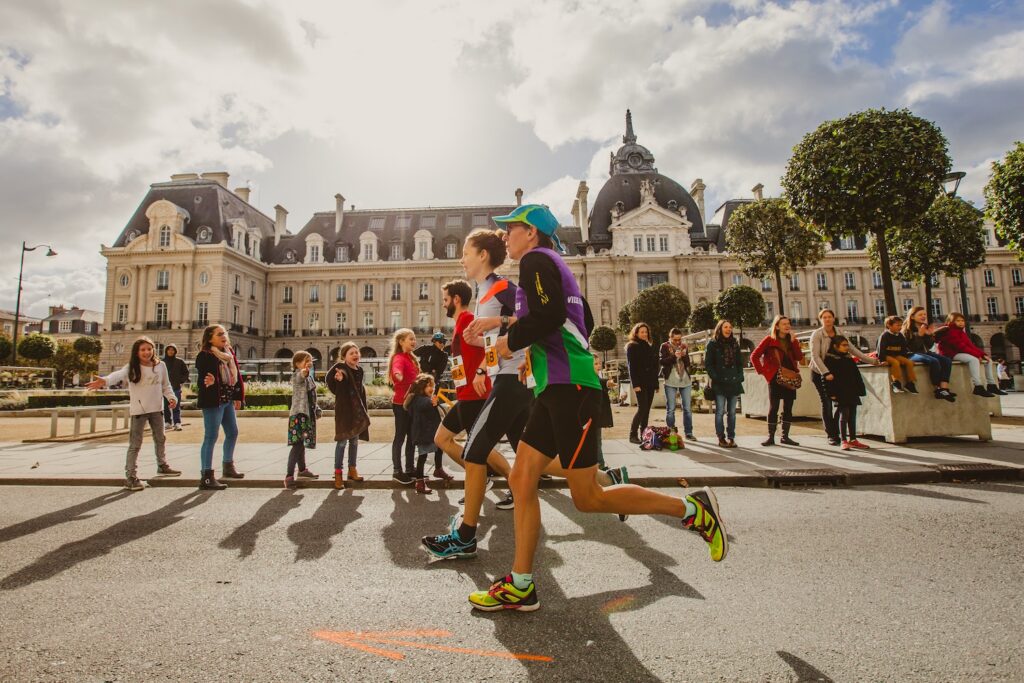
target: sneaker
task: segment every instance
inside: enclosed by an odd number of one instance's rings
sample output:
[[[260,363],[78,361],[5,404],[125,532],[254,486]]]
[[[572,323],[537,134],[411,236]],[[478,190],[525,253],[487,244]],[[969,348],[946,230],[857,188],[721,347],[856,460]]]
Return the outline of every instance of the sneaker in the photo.
[[[314,480],[319,478],[318,476],[307,469],[304,469],[297,473],[297,478],[310,479],[314,479]]]
[[[689,441],[696,441],[696,437],[692,434],[687,434],[683,436],[685,437],[684,438]]]
[[[471,558],[476,556],[477,546],[475,538],[467,542],[462,541],[458,536],[456,523],[457,517],[452,516],[452,526],[447,533],[436,536],[426,536],[421,539],[421,543],[428,553],[438,559],[443,559],[447,560],[461,558]]]
[[[182,431],[182,425],[179,423],[178,423],[173,426],[173,430],[176,431]]]
[[[800,444],[794,440],[787,435],[783,435],[778,442],[784,445],[795,446],[799,446]]]
[[[916,387],[916,385],[912,382],[908,382],[905,386],[905,391],[912,394],[918,394],[919,392]]]
[[[897,381],[894,381],[891,383],[892,393],[901,393],[904,391],[901,382]]]
[[[488,590],[474,592],[468,597],[473,608],[488,612],[494,612],[509,609],[527,612],[537,610],[540,606],[535,585],[532,581],[524,591],[515,587],[511,574],[493,583]]]
[[[631,444],[638,445],[642,443],[641,439],[639,438],[635,435],[631,435],[629,438],[629,443]]]
[[[686,499],[697,507],[696,513],[688,519],[682,520],[683,526],[698,533],[708,545],[711,559],[717,562],[721,561],[726,557],[728,550],[728,541],[720,513],[716,496],[709,487],[705,487],[693,494],[688,495]]]
[[[935,398],[940,399],[944,399],[949,402],[955,402],[956,399],[954,394],[944,389],[940,389],[935,391]]]
[[[179,476],[181,472],[173,469],[166,463],[158,465],[157,474],[163,476]]]
[[[415,478],[408,475],[403,472],[397,472],[393,474],[392,479],[397,482],[404,485],[411,485],[415,482]]]
[[[979,385],[974,387],[973,391],[973,395],[985,398],[990,398],[995,396],[984,388],[986,387]]]
[[[870,449],[870,446],[861,442],[858,439],[854,439],[848,442],[851,447],[858,449]]]
[[[988,384],[986,388],[988,392],[994,395],[1003,396],[1007,395],[1007,393],[994,384]]]
[[[608,470],[608,473],[614,485],[629,483],[629,477],[627,468],[624,466]],[[628,515],[622,514],[617,514],[618,518],[621,522],[625,522],[628,518]]]
[[[284,480],[283,484],[284,488],[293,490],[298,488],[298,485],[293,476],[287,476]]]
[[[839,438],[829,437],[828,440],[828,445],[831,446],[840,446],[841,442]]]
[[[553,476],[548,474],[543,474],[540,476],[540,480],[545,481],[549,481],[553,479]]]
[[[841,446],[841,450],[846,451],[851,450],[853,447],[851,443],[851,442],[843,440]]]
[[[138,477],[129,477],[125,479],[124,487],[126,490],[135,491],[140,491],[144,489],[144,485]]]
[[[506,497],[496,503],[495,508],[502,510],[510,510],[514,509],[514,501],[513,496],[510,492]]]
[[[173,427],[172,423],[165,422],[164,425],[164,431],[170,431]]]

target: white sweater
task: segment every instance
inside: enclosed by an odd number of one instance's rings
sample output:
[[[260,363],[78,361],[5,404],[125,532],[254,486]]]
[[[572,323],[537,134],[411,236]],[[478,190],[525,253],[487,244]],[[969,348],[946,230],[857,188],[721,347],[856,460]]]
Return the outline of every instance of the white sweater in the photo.
[[[163,408],[162,397],[171,400],[177,400],[170,385],[166,366],[161,360],[155,367],[141,366],[141,377],[139,382],[133,383],[128,380],[128,365],[102,378],[106,381],[108,387],[117,384],[126,383],[129,390],[130,415],[140,415],[155,412],[162,412]]]

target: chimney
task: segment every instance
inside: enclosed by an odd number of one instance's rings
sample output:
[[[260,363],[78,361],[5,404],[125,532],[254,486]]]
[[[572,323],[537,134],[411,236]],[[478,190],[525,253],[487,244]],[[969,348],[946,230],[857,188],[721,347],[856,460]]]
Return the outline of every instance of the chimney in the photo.
[[[705,201],[704,194],[706,187],[701,178],[697,178],[693,182],[690,189],[690,194],[694,199],[698,207],[702,219],[706,224]]]
[[[63,305],[50,305],[49,308],[49,317],[65,312],[66,310]]]
[[[280,241],[282,236],[284,236],[287,232],[286,224],[288,211],[280,205],[275,205],[274,210],[275,208],[274,239],[275,247]]]
[[[515,190],[516,206],[521,206],[522,204],[523,191],[520,187]]]
[[[763,199],[763,184],[757,183],[752,189],[755,201],[759,201]]]
[[[344,205],[345,197],[339,193],[335,195],[336,203],[335,232],[336,237],[340,235],[344,217]]]
[[[173,174],[170,176],[172,182],[176,182],[194,180],[198,180],[200,176],[196,173],[180,173],[178,174]]]
[[[589,241],[589,222],[588,195],[589,189],[586,181],[580,181],[577,192],[577,223],[581,229],[582,241],[586,242]]]
[[[248,203],[250,194],[250,189],[247,185],[242,187],[239,187],[234,190],[235,194],[244,201]]]
[[[225,172],[207,172],[201,174],[201,178],[207,180],[211,180],[216,182],[226,189],[228,188],[229,173]]]
[[[355,211],[356,208],[354,204],[351,204],[350,206],[350,210],[353,211]]]

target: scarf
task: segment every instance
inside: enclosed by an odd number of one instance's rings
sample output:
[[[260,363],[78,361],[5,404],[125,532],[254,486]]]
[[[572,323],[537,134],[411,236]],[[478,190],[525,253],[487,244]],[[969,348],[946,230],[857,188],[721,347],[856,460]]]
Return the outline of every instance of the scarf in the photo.
[[[678,376],[681,379],[686,376],[685,357],[686,344],[681,344],[678,346],[673,345],[670,341],[668,343],[670,351],[674,354],[680,350],[684,350],[684,357],[675,357],[675,369]]]
[[[733,367],[738,365],[738,352],[739,346],[734,337],[730,336],[729,338],[723,340],[722,344],[723,362],[723,367]]]
[[[235,386],[238,382],[238,371],[233,354],[229,345],[223,351],[212,345],[208,349],[220,362],[218,370],[219,378],[222,384],[229,386]]]

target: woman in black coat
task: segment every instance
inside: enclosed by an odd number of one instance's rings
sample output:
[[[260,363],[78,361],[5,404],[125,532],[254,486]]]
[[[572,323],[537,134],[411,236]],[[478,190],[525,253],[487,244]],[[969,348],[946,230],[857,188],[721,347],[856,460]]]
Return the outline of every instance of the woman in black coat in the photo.
[[[626,347],[627,363],[630,381],[637,398],[637,410],[632,421],[630,435],[630,443],[640,444],[643,431],[648,425],[649,415],[654,396],[658,392],[660,364],[657,352],[650,341],[650,330],[646,323],[640,322],[633,326],[628,337],[629,341]]]

